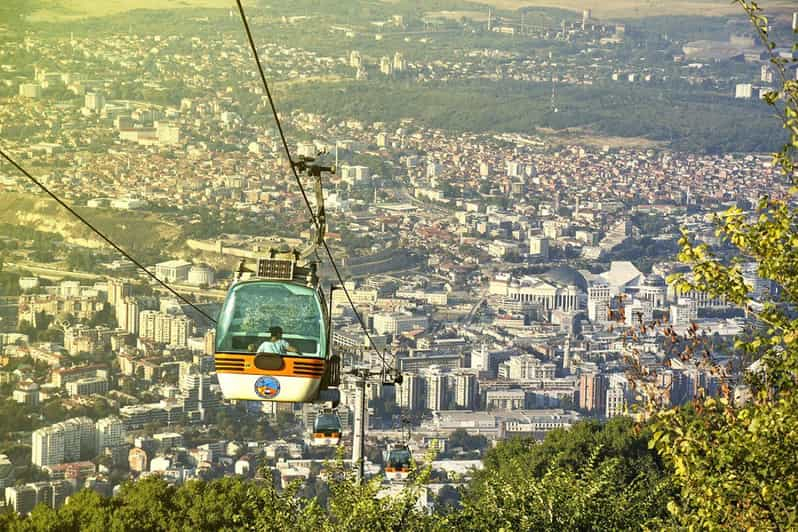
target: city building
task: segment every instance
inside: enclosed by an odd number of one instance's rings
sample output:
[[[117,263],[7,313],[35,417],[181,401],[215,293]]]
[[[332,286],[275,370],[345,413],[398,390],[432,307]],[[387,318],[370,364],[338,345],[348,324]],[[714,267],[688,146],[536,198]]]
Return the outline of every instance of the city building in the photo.
[[[134,447],[130,449],[128,456],[128,461],[129,467],[132,472],[140,473],[149,470],[149,466],[148,453],[143,449],[138,447]]]
[[[426,388],[426,409],[433,411],[438,411],[447,409],[448,404],[447,383],[447,374],[443,372],[440,368],[434,367],[428,369],[425,376]]]
[[[624,387],[617,385],[613,385],[607,390],[606,397],[606,409],[605,407],[606,417],[609,418],[624,415],[626,407],[626,393]]]
[[[403,373],[403,382],[396,385],[396,394],[397,402],[399,407],[411,411],[419,411],[423,409],[426,403],[426,399],[424,387],[425,385],[425,379],[419,375],[414,373]]]
[[[588,318],[591,322],[607,321],[611,307],[611,302],[612,298],[609,285],[602,281],[591,284],[588,290],[588,302],[587,304]]]
[[[673,325],[678,327],[687,326],[698,320],[698,307],[696,302],[694,299],[686,297],[680,297],[677,302],[670,305],[670,320]]]
[[[735,86],[735,98],[740,99],[751,99],[753,95],[753,85],[749,83],[742,83]]]
[[[479,390],[477,377],[474,373],[460,372],[454,373],[455,405],[458,409],[473,410],[478,407]]]
[[[32,486],[28,484],[20,486],[5,487],[5,504],[19,514],[25,515],[31,512],[38,502],[37,497],[38,491]]]
[[[191,267],[188,274],[188,283],[197,286],[210,286],[214,284],[215,279],[213,270],[206,264],[198,264]]]
[[[39,386],[35,382],[29,381],[20,381],[12,393],[12,398],[15,402],[29,406],[35,406],[39,404]]]
[[[416,328],[425,329],[428,327],[429,319],[425,316],[415,315],[409,312],[391,312],[389,313],[377,313],[373,315],[373,327],[377,334],[399,334]]]
[[[159,278],[166,282],[179,282],[186,281],[192,265],[191,263],[183,260],[171,260],[156,264],[155,273]]]
[[[515,300],[540,304],[543,309],[548,310],[558,309],[567,311],[582,308],[582,300],[587,291],[587,282],[581,274],[572,268],[563,266],[535,276],[529,275],[516,279],[508,275],[497,275],[490,281],[489,290],[490,295],[503,296]]]
[[[596,373],[585,373],[580,376],[579,385],[579,408],[585,411],[601,416],[605,414],[606,400],[606,391],[607,387],[605,375]]]
[[[98,420],[95,424],[96,436],[96,443],[95,448],[99,452],[106,448],[114,448],[124,445],[126,440],[126,433],[123,421],[115,415]]]
[[[82,417],[69,419],[63,422],[39,429],[32,433],[32,463],[40,467],[75,461],[94,456],[95,448],[95,424],[90,418]]]
[[[90,377],[71,382],[66,384],[66,391],[71,396],[86,396],[96,394],[105,394],[109,388],[109,384],[107,378],[95,377]]]

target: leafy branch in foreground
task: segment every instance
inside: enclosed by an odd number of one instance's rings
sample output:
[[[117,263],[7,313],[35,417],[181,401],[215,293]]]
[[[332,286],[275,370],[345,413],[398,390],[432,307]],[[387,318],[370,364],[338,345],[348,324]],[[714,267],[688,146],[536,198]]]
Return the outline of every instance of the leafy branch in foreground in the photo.
[[[694,242],[686,232],[682,235],[679,259],[693,267],[690,276],[674,276],[671,280],[680,291],[695,290],[726,299],[746,310],[756,325],[749,338],[738,340],[734,347],[757,361],[744,377],[750,392],[750,400],[733,400],[731,387],[725,385],[720,398],[697,397],[691,409],[660,409],[655,401],[648,402],[655,432],[650,444],[671,464],[680,495],[668,504],[668,510],[680,525],[692,528],[721,529],[794,529],[798,526],[798,322],[798,211],[794,205],[798,182],[796,175],[796,152],[798,148],[798,82],[788,77],[788,68],[794,59],[780,57],[769,32],[769,20],[754,1],[736,0],[746,13],[770,56],[770,63],[777,72],[781,87],[764,95],[764,100],[779,114],[783,127],[788,130],[789,139],[773,156],[773,165],[779,168],[791,186],[785,197],[762,197],[752,217],[735,207],[716,217],[718,238],[737,249],[737,255],[728,261],[716,256],[706,244]],[[776,283],[781,289],[764,302],[753,301],[741,271],[742,262],[756,262],[758,276]],[[793,51],[798,50],[798,41],[794,38]]]

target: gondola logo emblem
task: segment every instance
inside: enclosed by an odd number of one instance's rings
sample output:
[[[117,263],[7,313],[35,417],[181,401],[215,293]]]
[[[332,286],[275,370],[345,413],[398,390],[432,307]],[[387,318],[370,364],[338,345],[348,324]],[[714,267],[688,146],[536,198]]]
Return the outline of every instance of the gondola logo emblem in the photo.
[[[280,391],[280,384],[277,378],[269,376],[262,376],[255,381],[254,388],[256,394],[260,397],[268,399],[276,397]]]

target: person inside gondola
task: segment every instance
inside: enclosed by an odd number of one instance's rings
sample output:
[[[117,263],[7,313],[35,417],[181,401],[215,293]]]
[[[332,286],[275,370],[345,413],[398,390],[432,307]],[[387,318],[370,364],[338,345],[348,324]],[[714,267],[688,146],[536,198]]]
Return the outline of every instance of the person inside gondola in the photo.
[[[281,337],[283,333],[282,328],[278,326],[274,326],[269,329],[270,339],[262,343],[258,348],[257,352],[262,353],[270,353],[284,355],[288,352],[296,353],[300,352],[296,348],[290,345],[286,340]]]

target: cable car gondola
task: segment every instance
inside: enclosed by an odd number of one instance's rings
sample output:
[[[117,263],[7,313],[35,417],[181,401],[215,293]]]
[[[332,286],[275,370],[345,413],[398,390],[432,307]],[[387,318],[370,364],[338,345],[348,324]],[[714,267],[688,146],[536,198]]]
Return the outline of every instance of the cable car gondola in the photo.
[[[238,270],[235,281],[229,290],[217,321],[215,345],[215,369],[225,399],[288,402],[318,402],[327,401],[337,404],[340,363],[339,358],[330,354],[330,318],[326,300],[316,271],[317,265],[311,258],[324,238],[325,222],[320,173],[332,168],[305,165],[306,158],[300,162],[316,180],[317,217],[314,221],[315,239],[305,249],[282,252],[271,250],[268,257],[260,257],[254,270],[247,268],[243,261]]]
[[[400,444],[402,445],[391,446],[385,453],[384,464],[384,470],[386,479],[393,481],[405,481],[409,476],[411,465],[412,456],[408,445]]]
[[[310,439],[310,445],[313,447],[323,447],[336,446],[340,444],[342,430],[341,423],[337,415],[332,412],[325,412],[318,415],[314,423],[312,435]]]

